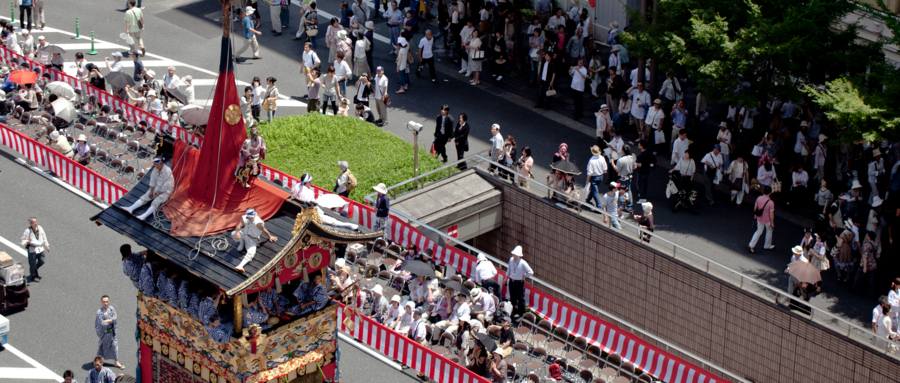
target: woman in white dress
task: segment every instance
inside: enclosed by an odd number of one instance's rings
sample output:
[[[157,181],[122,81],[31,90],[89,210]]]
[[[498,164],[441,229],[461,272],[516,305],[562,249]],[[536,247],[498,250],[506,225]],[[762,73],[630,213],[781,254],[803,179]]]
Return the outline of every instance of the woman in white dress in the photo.
[[[877,333],[878,337],[876,339],[876,348],[880,350],[884,350],[886,346],[886,342],[885,339],[898,340],[898,333],[892,330],[892,322],[890,317],[891,307],[892,306],[886,305],[883,308],[883,316],[879,320],[877,324],[878,329]]]

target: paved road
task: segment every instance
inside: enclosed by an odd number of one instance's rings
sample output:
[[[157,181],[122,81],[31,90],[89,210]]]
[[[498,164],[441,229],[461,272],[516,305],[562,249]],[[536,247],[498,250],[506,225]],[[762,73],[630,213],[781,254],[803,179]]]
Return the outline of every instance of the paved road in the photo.
[[[451,114],[468,113],[473,130],[470,139],[471,153],[487,153],[490,124],[501,123],[503,134],[514,134],[520,148],[531,145],[536,160],[535,175],[540,180],[547,174],[550,159],[560,142],[567,142],[573,150],[573,158],[580,166],[586,163],[594,139],[590,127],[553,112],[534,111],[531,101],[492,85],[487,79],[478,87],[473,86],[439,53],[439,84],[413,78],[410,91],[403,95],[392,95],[394,103],[390,109],[390,123],[386,129],[409,141],[413,138],[405,126],[406,121],[414,120],[425,123],[427,132],[442,103],[451,105]],[[808,220],[794,216],[779,215],[775,238],[776,250],[748,254],[745,248],[751,234],[751,210],[746,206],[740,209],[721,203],[715,207],[703,206],[699,215],[671,214],[663,195],[665,176],[664,171],[657,171],[651,181],[650,201],[654,201],[658,234],[677,241],[734,269],[762,278],[777,286],[785,285],[787,280],[782,273],[790,255],[789,249],[800,242],[802,228],[811,224]],[[166,0],[148,2],[144,11],[148,27],[143,35],[148,52],[145,62],[161,76],[168,65],[176,65],[179,75],[191,74],[197,81],[197,99],[208,99],[218,64],[220,7],[217,2],[203,1]],[[34,35],[45,35],[51,44],[82,44],[69,47],[71,52],[84,49],[85,40],[77,41],[61,30],[74,31],[74,17],[81,17],[82,31],[94,30],[99,41],[97,56],[89,56],[89,61],[100,61],[114,51],[122,51],[124,42],[117,37],[123,30],[122,13],[117,2],[85,1],[56,3],[47,7],[48,26],[60,29],[38,32]],[[237,79],[247,82],[254,77],[276,76],[281,93],[295,102],[283,112],[293,114],[305,111],[298,71],[301,45],[291,39],[294,29],[279,37],[271,35],[268,14],[264,9],[261,43],[263,59],[239,64],[235,68]],[[813,300],[814,305],[832,310],[864,324],[875,301],[850,294],[845,287],[835,285],[833,272],[825,273],[825,293]],[[72,203],[64,204],[66,213],[54,233],[71,231],[72,238],[88,238],[76,230],[89,230],[67,222],[82,222],[97,209],[87,205],[72,211],[78,199],[59,190],[52,200],[72,199]],[[32,209],[44,209],[50,203],[8,203],[5,199],[0,207],[24,210],[4,217],[19,217],[3,224],[10,226],[1,235],[17,237]],[[391,68],[393,59],[382,37],[388,34],[382,18],[376,21],[376,34],[382,36],[374,49],[376,64]],[[46,189],[58,187],[43,181],[34,183],[37,194],[27,192],[31,200],[44,202]],[[324,23],[328,16],[337,13],[337,3],[322,3],[320,14]],[[123,240],[107,232],[109,238],[95,237],[113,249]],[[97,296],[77,303],[89,312],[95,310]],[[94,343],[88,320],[83,339],[77,344]],[[130,298],[114,298],[113,304],[127,310]],[[84,283],[88,269],[84,266],[73,266],[82,268],[81,273],[69,273]],[[39,288],[54,283],[52,264],[47,266],[50,277]],[[68,367],[65,361],[51,366],[55,372]],[[292,6],[293,26],[297,25],[298,7]],[[388,72],[392,89],[397,75]],[[328,55],[323,43],[319,55]],[[109,269],[119,273],[116,261]],[[80,359],[89,360],[92,350]],[[5,167],[14,168],[19,165],[9,163]],[[92,249],[85,247],[85,257]]]

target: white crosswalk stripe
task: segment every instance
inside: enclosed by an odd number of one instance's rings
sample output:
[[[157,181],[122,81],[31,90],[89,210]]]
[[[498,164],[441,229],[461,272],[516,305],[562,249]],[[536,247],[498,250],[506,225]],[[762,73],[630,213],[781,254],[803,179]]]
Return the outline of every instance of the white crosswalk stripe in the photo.
[[[161,81],[168,67],[175,67],[180,78],[190,74],[193,78],[193,83],[197,97],[195,104],[211,107],[211,98],[218,72],[216,72],[164,57],[148,52],[146,56],[141,58],[143,65],[149,69],[153,69],[157,74],[156,79]],[[74,58],[74,52],[83,52],[88,63],[96,65],[104,73],[108,72],[103,58],[108,57],[112,60],[112,52],[124,53],[130,50],[117,35],[113,41],[100,40],[95,38],[94,48],[99,54],[87,56],[87,52],[91,49],[91,43],[55,43],[59,41],[69,41],[75,34],[54,28],[48,27],[39,33],[52,45],[59,46],[67,51],[66,58]],[[292,99],[285,95],[280,95],[278,106],[287,108],[306,107],[306,103]],[[75,61],[66,61],[63,66],[63,71],[73,76],[76,72]],[[126,56],[121,62],[126,73],[131,74],[135,63]],[[250,83],[243,81],[237,81],[240,90]],[[10,18],[0,16],[0,18],[8,20]]]

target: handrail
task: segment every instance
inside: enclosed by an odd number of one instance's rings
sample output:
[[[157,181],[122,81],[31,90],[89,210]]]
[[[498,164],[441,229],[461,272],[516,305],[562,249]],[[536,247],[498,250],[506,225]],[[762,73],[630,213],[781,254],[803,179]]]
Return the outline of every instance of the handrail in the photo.
[[[546,184],[530,178],[521,177],[518,171],[479,155],[457,161],[453,164],[476,159],[476,165],[490,165],[502,169],[515,175],[513,183],[517,185],[520,179],[524,179],[533,184],[547,190],[549,199],[556,194],[569,203],[577,203],[579,216],[582,209],[603,215],[607,218],[614,218],[618,220],[620,224],[637,230],[639,238],[641,233],[652,235],[655,241],[661,241],[672,246],[671,257],[676,259],[676,251],[683,259],[685,253],[697,257],[706,262],[705,273],[710,274],[710,265],[718,267],[738,277],[740,284],[736,284],[730,280],[726,280],[741,290],[747,290],[744,286],[744,280],[759,288],[776,292],[774,301],[777,306],[779,297],[784,297],[795,303],[810,307],[810,319],[815,318],[817,312],[827,319],[818,322],[836,321],[842,330],[846,327],[846,332],[842,332],[843,337],[852,339],[850,335],[854,333],[871,338],[886,340],[884,349],[877,349],[889,357],[888,351],[893,347],[900,347],[900,342],[896,342],[876,334],[869,329],[857,325],[828,311],[813,306],[763,281],[759,280],[702,255],[694,251],[662,237],[658,234],[643,229],[619,217],[613,217],[604,211],[598,209],[594,206],[568,196],[550,188]],[[392,214],[408,219],[424,228],[434,231],[443,238],[467,249],[479,253],[483,252],[462,242],[403,213],[391,208]],[[531,278],[573,300],[580,301],[582,300],[536,278]],[[427,173],[396,185],[402,185],[417,181],[427,174]],[[491,261],[504,265],[503,262],[485,253]],[[371,201],[375,193],[365,196],[366,201]],[[586,303],[581,303],[598,311],[603,312]],[[611,219],[608,219],[608,226],[611,226]],[[860,342],[869,344],[873,349],[877,348],[866,342]],[[392,190],[394,185],[387,189]]]

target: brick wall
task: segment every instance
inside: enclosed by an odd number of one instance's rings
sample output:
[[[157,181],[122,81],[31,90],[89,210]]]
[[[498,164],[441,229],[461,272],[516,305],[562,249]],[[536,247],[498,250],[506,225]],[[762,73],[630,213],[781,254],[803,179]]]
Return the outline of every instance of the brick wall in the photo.
[[[476,247],[506,261],[515,245],[523,245],[525,257],[538,277],[659,337],[747,379],[757,382],[836,382],[892,382],[900,378],[900,366],[898,362],[809,320],[788,312],[784,309],[642,245],[618,231],[598,226],[507,184],[497,184],[503,188],[503,227],[476,238]],[[611,319],[580,305],[575,305],[606,320]],[[705,369],[704,363],[684,357]],[[627,330],[631,328],[612,321]]]

